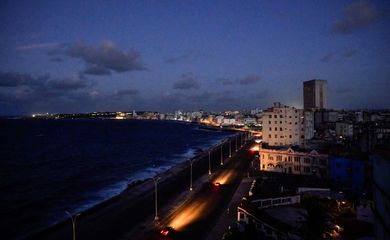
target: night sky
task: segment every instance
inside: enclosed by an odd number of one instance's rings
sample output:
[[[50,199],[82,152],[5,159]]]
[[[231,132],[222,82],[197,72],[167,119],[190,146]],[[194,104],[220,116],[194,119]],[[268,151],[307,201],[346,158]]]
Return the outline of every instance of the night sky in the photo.
[[[337,109],[390,108],[390,1],[312,1],[115,1],[2,1],[0,4],[0,115],[14,115],[47,112],[52,113],[133,110],[173,111],[177,109],[188,110],[239,110],[268,107],[275,101],[298,107],[303,105],[302,82],[311,79],[328,79],[329,107]]]

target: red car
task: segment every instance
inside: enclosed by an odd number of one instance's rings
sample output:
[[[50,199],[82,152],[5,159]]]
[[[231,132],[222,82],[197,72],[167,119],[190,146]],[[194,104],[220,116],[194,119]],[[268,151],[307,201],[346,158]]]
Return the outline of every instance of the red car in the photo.
[[[167,226],[168,227],[164,227],[160,232],[161,235],[165,236],[169,236],[173,234],[175,230],[173,229],[175,228],[171,227]]]

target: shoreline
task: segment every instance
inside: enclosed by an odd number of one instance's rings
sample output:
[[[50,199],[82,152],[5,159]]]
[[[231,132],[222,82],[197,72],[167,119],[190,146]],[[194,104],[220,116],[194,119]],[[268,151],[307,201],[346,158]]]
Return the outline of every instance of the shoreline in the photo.
[[[150,177],[145,179],[140,179],[130,182],[125,189],[118,194],[107,199],[91,207],[77,213],[81,215],[78,218],[78,223],[87,222],[89,218],[97,218],[95,217],[108,209],[116,208],[120,208],[124,200],[130,201],[144,195],[149,195],[154,190],[154,184]],[[200,162],[204,163],[207,158],[209,152],[215,155],[215,154],[221,145],[225,145],[229,140],[234,141],[235,136],[231,136],[225,138],[217,144],[213,145],[202,152],[197,154],[191,158],[186,159],[155,175],[160,177],[161,179],[159,184],[163,184],[170,181],[173,179],[181,177],[185,171],[189,169],[188,161],[192,159],[195,165],[201,165]],[[17,237],[16,239],[31,239],[39,237],[49,236],[54,233],[60,231],[70,225],[70,219],[64,219],[64,220],[57,222],[22,236]],[[216,128],[217,130],[233,132],[237,132],[235,130]],[[199,124],[195,123],[195,125],[202,126]],[[241,135],[239,131],[236,133]]]

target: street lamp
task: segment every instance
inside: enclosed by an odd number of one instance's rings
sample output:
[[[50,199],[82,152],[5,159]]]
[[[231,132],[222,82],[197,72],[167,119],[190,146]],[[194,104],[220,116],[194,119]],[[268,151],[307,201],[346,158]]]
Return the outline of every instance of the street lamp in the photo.
[[[70,216],[72,222],[73,236],[73,240],[76,240],[76,228],[75,223],[76,225],[76,218],[81,214],[79,213],[74,216],[73,216],[67,211],[64,212],[68,215],[69,215],[69,218]]]
[[[208,174],[211,175],[211,163],[210,150],[208,153],[209,157],[208,155],[209,159],[208,157],[209,163],[209,170]]]
[[[192,185],[192,174],[193,176],[192,171],[193,160],[192,159],[188,160],[190,161],[190,191],[192,191],[193,190]]]
[[[159,220],[158,213],[158,199],[157,188],[157,184],[160,179],[160,177],[155,177],[157,176],[151,178],[153,179],[155,186],[155,216],[154,220],[157,221]]]
[[[231,138],[229,138],[229,158],[231,158]]]
[[[220,165],[223,166],[224,165],[223,160],[223,142],[221,145],[221,160]]]
[[[237,153],[237,141],[238,135],[236,135],[235,138],[235,150]]]

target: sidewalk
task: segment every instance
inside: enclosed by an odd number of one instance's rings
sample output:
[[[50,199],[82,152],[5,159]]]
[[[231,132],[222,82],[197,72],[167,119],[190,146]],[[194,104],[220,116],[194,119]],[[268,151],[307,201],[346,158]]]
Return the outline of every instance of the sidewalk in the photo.
[[[221,214],[216,224],[207,237],[206,240],[211,240],[222,239],[222,237],[224,233],[229,227],[229,226],[233,227],[235,225],[237,218],[237,212],[236,210],[242,199],[249,192],[251,184],[252,184],[253,178],[250,178],[244,177],[241,182],[228,205],[228,207],[225,212]]]

